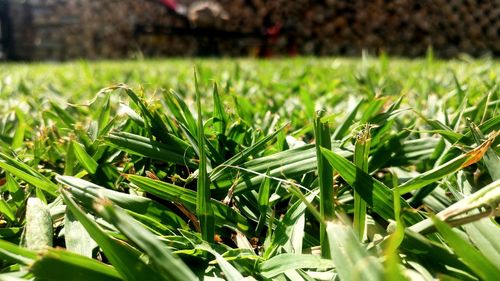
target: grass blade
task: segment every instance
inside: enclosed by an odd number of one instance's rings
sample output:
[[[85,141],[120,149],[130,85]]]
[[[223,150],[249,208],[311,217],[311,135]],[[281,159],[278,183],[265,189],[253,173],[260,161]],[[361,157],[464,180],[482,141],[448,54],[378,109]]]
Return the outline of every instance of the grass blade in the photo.
[[[183,281],[198,280],[192,272],[178,257],[174,256],[165,244],[154,235],[146,230],[136,221],[122,210],[117,207],[113,207],[111,201],[106,199],[102,199],[94,205],[99,214],[106,220],[115,226],[141,250],[148,256],[155,269],[164,280]]]
[[[333,267],[333,262],[328,259],[324,259],[318,256],[312,255],[291,254],[285,253],[286,254],[281,254],[265,261],[261,263],[259,267],[260,273],[263,277],[268,279],[272,279],[278,275],[287,271],[296,269],[317,268],[323,270],[328,269]]]
[[[210,253],[216,258],[217,263],[223,272],[226,279],[226,280],[233,281],[240,281],[245,279],[241,273],[234,267],[221,255],[206,243],[201,243],[203,244],[199,244],[196,248],[201,249]]]
[[[31,264],[33,260],[37,258],[37,254],[36,252],[14,244],[0,239],[0,257],[10,261],[19,263],[23,265],[27,265]]]
[[[431,183],[435,182],[444,177],[450,174],[455,173],[460,170],[479,161],[488,150],[491,145],[500,132],[500,131],[492,135],[485,141],[480,145],[474,149],[451,160],[437,167],[407,181],[399,186],[400,192],[402,194],[404,194],[414,190],[425,186]]]
[[[43,249],[48,246],[51,247],[53,242],[53,226],[52,221],[48,207],[43,203],[40,199],[32,197],[27,200],[26,211],[25,240],[25,244],[27,248],[33,250],[37,251]]]
[[[73,214],[82,224],[106,255],[110,262],[125,280],[138,281],[146,279],[149,280],[163,280],[158,274],[141,259],[142,253],[128,245],[107,235],[92,219],[80,209],[69,195],[64,190],[61,193],[68,208]]]
[[[368,158],[370,150],[370,144],[371,140],[369,124],[357,135],[356,140],[354,154],[354,164],[363,171],[367,173],[368,171]],[[354,211],[353,228],[355,232],[358,236],[362,242],[365,238],[366,214],[366,203],[360,195],[356,190],[362,189],[364,186],[355,186],[354,189]]]
[[[347,226],[339,222],[327,222],[327,233],[330,244],[331,257],[341,280],[383,280],[382,265],[367,253],[362,247],[353,231]]]
[[[215,232],[214,225],[214,214],[211,203],[210,180],[207,173],[207,161],[205,147],[205,139],[203,121],[201,107],[201,94],[198,87],[198,82],[195,70],[195,78],[196,96],[198,115],[198,140],[199,162],[198,172],[196,210],[196,214],[200,223],[201,230],[203,239],[209,242],[213,241]]]
[[[71,211],[66,210],[64,220],[64,233],[65,245],[67,250],[78,254],[87,257],[92,258],[93,253],[94,249],[98,246],[94,240],[90,236],[81,223],[76,219]]]
[[[495,280],[500,274],[500,269],[496,267],[483,255],[468,242],[463,239],[456,233],[445,223],[434,216],[433,220],[434,224],[439,232],[454,251],[464,262],[468,266],[483,280]]]
[[[119,149],[135,155],[141,156],[181,165],[186,165],[194,168],[196,166],[192,158],[195,155],[189,145],[185,143],[178,142],[174,145],[169,143],[168,145],[154,141],[148,138],[141,136],[125,132],[113,132],[105,138],[108,144]]]
[[[333,171],[332,167],[325,157],[321,152],[321,148],[331,150],[331,139],[329,125],[326,123],[321,122],[321,114],[318,114],[315,119],[314,124],[314,128],[316,144],[316,150],[317,164],[318,178],[320,190],[320,213],[324,220],[330,220],[334,218],[335,214],[333,187]],[[321,254],[323,258],[330,258],[329,242],[326,236],[326,226],[322,224],[320,226],[320,234]]]
[[[75,156],[78,161],[83,167],[83,168],[91,174],[95,174],[98,167],[98,163],[85,151],[85,149],[82,144],[79,143],[75,141],[71,141],[71,148],[69,149],[72,149]]]
[[[133,175],[128,175],[127,177],[131,182],[135,184],[140,188],[163,199],[172,201],[181,204],[191,212],[195,212],[196,209],[197,199],[196,193],[190,190],[183,188],[174,185],[144,177]],[[216,225],[221,226],[223,225],[236,228],[245,233],[251,233],[250,225],[246,218],[234,210],[218,201],[212,199],[211,202],[214,213]]]
[[[31,185],[38,188],[42,189],[52,195],[57,195],[57,186],[41,174],[36,171],[32,168],[25,164],[2,153],[0,153],[0,157],[5,161],[0,161],[0,168],[25,181]]]
[[[269,177],[267,177],[261,184],[259,190],[258,196],[259,210],[259,216],[258,223],[256,229],[256,234],[259,235],[264,225],[267,218],[267,214],[269,209],[269,205],[270,187],[271,186]]]
[[[107,189],[84,180],[72,177],[64,176],[57,176],[56,180],[67,187],[66,188],[72,195],[76,199],[87,209],[91,209],[94,201],[103,196],[107,198],[117,205],[127,210],[135,216],[139,215],[146,217],[156,225],[164,225],[160,229],[177,228],[185,228],[186,226],[185,222],[177,215],[159,203],[148,198]]]
[[[269,246],[265,249],[264,257],[267,258],[274,256],[278,251],[281,247],[287,244],[291,238],[294,230],[295,225],[299,220],[307,209],[307,205],[303,201],[298,200],[289,208],[287,213],[285,214],[283,218],[278,224],[273,234],[271,242]],[[319,190],[315,192],[312,192],[306,196],[306,201],[311,202],[317,195]]]
[[[360,169],[343,157],[332,151],[326,149],[322,149],[323,154],[333,167],[347,183],[355,188],[357,186],[364,186],[364,188],[357,190],[357,191],[369,206],[384,219],[394,219],[393,194],[392,190],[382,183]],[[421,216],[413,212],[404,212],[403,217],[407,223],[412,224],[416,223],[422,220]],[[402,210],[411,210],[411,207],[402,199],[401,204]]]
[[[43,252],[37,260],[30,266],[30,270],[37,279],[44,280],[61,280],[82,281],[91,280],[96,281],[119,280],[123,280],[117,271],[113,267],[104,264],[93,259],[78,255],[77,254],[60,249],[48,249],[47,251]]]
[[[500,179],[500,159],[494,149],[490,147],[486,152],[483,157],[483,161],[491,177],[494,181]],[[484,140],[484,136],[477,126],[473,122],[470,125],[470,131],[472,134],[477,145],[481,145]]]

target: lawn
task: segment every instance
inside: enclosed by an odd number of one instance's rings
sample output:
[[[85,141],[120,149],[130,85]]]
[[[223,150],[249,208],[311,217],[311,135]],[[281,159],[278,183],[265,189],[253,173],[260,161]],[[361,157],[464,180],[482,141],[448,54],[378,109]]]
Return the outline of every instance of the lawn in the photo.
[[[496,280],[500,274],[500,215],[499,101],[500,61],[490,59],[442,61],[429,56],[415,61],[385,57],[272,59],[264,61],[241,59],[187,59],[20,64],[0,63],[0,280],[325,280]]]

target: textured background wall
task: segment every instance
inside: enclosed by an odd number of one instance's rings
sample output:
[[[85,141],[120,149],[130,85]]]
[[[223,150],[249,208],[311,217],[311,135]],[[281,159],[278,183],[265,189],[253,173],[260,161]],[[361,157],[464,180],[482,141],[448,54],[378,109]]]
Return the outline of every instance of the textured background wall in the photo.
[[[9,24],[13,33],[9,43],[10,57],[20,59],[47,59],[62,60],[76,58],[119,58],[142,54],[146,56],[190,56],[194,55],[263,56],[296,54],[315,55],[358,55],[364,48],[372,53],[386,52],[392,55],[415,56],[424,54],[428,46],[432,46],[436,54],[443,57],[450,57],[465,53],[476,56],[485,54],[500,55],[500,0],[481,1],[459,0],[376,0],[372,1],[326,0],[322,1],[302,0],[257,0],[177,1],[177,11],[188,15],[180,15],[157,0],[0,0],[8,4]]]

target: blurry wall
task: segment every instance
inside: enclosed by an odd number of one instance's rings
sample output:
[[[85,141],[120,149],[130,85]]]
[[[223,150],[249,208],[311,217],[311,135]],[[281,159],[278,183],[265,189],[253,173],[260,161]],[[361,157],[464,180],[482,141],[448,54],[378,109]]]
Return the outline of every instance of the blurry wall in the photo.
[[[0,14],[4,14],[2,26],[9,34],[2,33],[2,48],[9,58],[31,60],[62,60],[78,58],[120,58],[138,55],[151,56],[244,56],[307,55],[358,55],[364,49],[372,53],[385,52],[392,55],[417,56],[425,54],[428,47],[432,46],[436,55],[443,57],[452,57],[462,53],[478,56],[488,53],[497,57],[500,53],[500,0],[377,0],[371,1],[351,0],[326,0],[322,1],[304,0],[230,0],[208,1],[167,0],[0,0]]]

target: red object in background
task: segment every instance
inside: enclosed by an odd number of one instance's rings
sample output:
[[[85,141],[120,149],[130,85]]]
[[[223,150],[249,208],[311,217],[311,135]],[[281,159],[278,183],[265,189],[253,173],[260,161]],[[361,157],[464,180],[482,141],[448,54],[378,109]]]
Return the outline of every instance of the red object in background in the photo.
[[[276,23],[276,24],[266,29],[266,34],[271,37],[279,35],[280,31],[281,31],[282,25],[281,23]]]
[[[161,3],[169,8],[173,10],[176,10],[177,6],[177,4],[176,0],[161,0]]]

